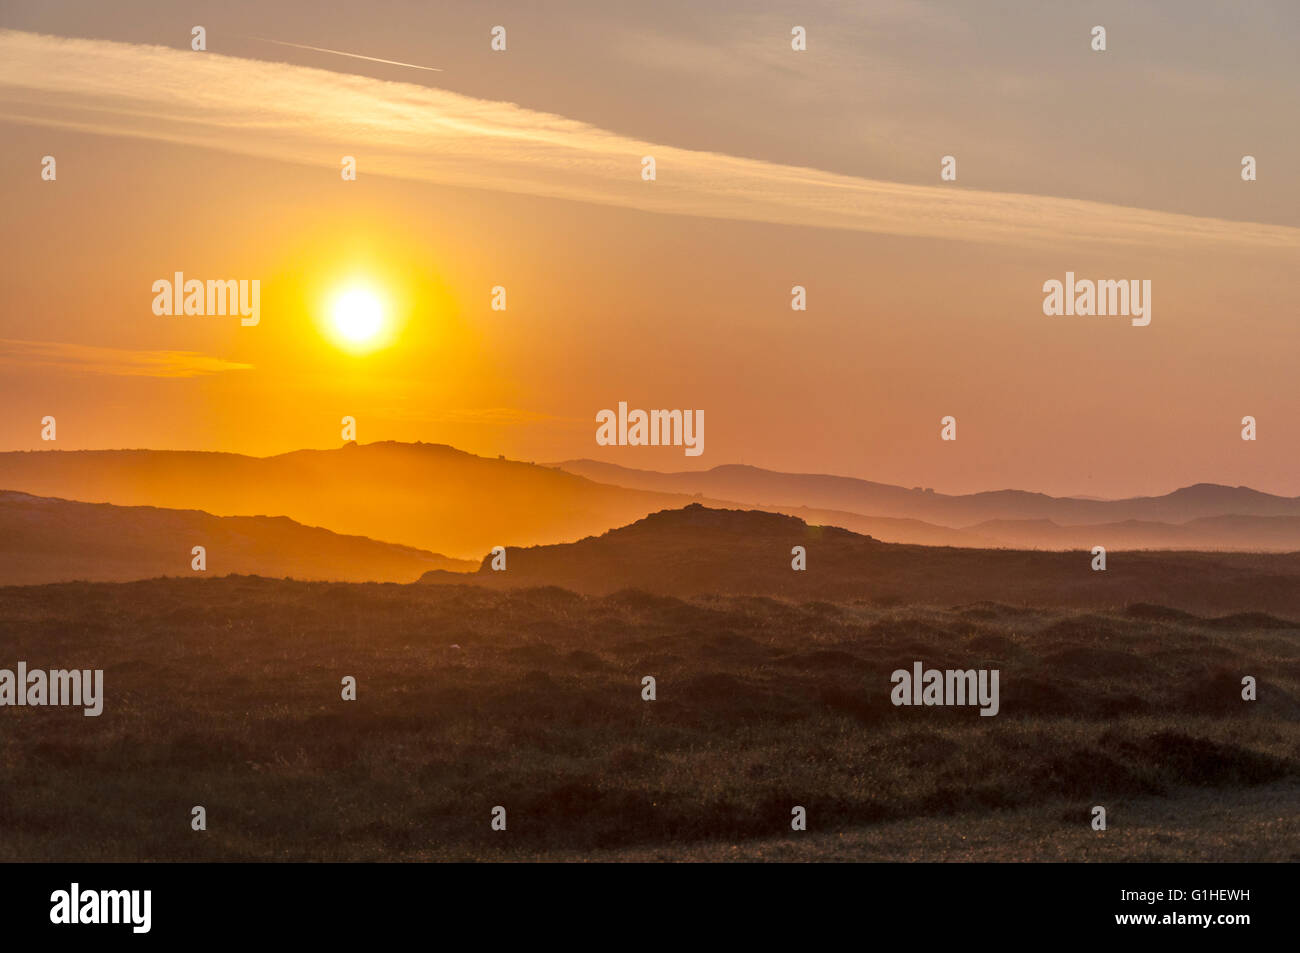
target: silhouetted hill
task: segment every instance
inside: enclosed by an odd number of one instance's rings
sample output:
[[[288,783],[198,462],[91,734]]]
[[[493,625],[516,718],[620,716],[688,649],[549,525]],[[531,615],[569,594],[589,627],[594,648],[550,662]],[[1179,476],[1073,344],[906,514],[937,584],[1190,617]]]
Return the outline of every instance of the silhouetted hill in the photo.
[[[210,452],[134,450],[90,451],[45,451],[0,453],[0,484],[30,493],[96,502],[198,509],[223,515],[284,514],[300,522],[473,558],[496,545],[515,546],[569,541],[634,521],[657,510],[686,505],[694,496],[651,492],[601,484],[551,467],[474,455],[443,445],[384,442],[329,450],[302,450],[267,458]],[[926,545],[997,545],[973,533],[906,520],[793,506],[786,509],[809,522],[828,523]],[[701,499],[711,506],[741,506],[726,500]]]
[[[604,486],[565,472],[528,463],[480,457],[442,445],[385,442],[326,450],[302,450],[264,459],[228,453],[147,450],[0,452],[0,486],[35,494],[95,502],[202,510],[220,515],[281,514],[310,525],[473,558],[495,545],[516,545],[574,539],[632,521],[654,510],[686,503],[689,498]]]
[[[703,501],[704,505],[747,509],[752,507],[796,517],[812,525],[837,526],[862,535],[868,535],[884,541],[906,543],[927,546],[946,546],[984,548],[1005,548],[1011,545],[996,537],[983,533],[976,528],[956,529],[907,518],[871,516],[845,511],[793,506],[756,506],[752,504]]]
[[[1117,607],[1132,603],[1156,603],[1204,613],[1258,611],[1300,618],[1300,554],[1144,552],[1110,554],[1106,571],[1093,571],[1091,552],[1047,552],[926,547],[881,542],[840,528],[810,525],[793,517],[757,511],[719,511],[693,504],[683,509],[656,513],[628,526],[570,544],[508,549],[506,571],[493,571],[486,557],[472,581],[494,588],[556,586],[587,594],[606,594],[627,588],[680,597],[702,594],[746,594],[838,602],[864,600],[875,603],[949,605],[981,602],[1078,607]],[[807,570],[791,569],[793,546],[806,547]],[[465,577],[431,572],[421,580],[427,583],[464,582]]]
[[[431,569],[470,570],[475,564],[416,549],[302,525],[285,517],[218,517],[198,511],[83,503],[0,490],[0,586],[72,581],[123,581],[166,576],[199,576],[191,567],[193,546],[206,547],[206,575],[248,574],[314,580],[410,582]]]
[[[517,547],[570,541],[625,525],[656,511],[697,502],[716,508],[751,508],[788,513],[816,525],[837,525],[885,540],[931,546],[1058,548],[1099,544],[1112,548],[1296,549],[1300,502],[1245,489],[1199,485],[1163,497],[1122,501],[1064,500],[1012,490],[956,498],[840,477],[777,474],[745,466],[718,467],[702,473],[656,474],[582,461],[570,464],[599,478],[647,485],[614,485],[555,467],[477,456],[442,445],[385,442],[326,450],[302,450],[266,458],[212,452],[133,450],[0,452],[0,486],[38,495],[93,502],[200,510],[219,515],[281,514],[302,523],[472,559],[496,545]],[[1141,520],[1104,541],[1061,529]],[[1232,515],[1244,519],[1183,529],[1165,524]]]
[[[702,471],[663,473],[633,469],[591,460],[575,460],[557,464],[561,469],[605,483],[658,492],[693,493],[750,504],[826,508],[877,516],[915,519],[950,527],[981,529],[976,525],[995,520],[1049,520],[1059,525],[1109,523],[1131,520],[1176,523],[1215,516],[1300,517],[1300,499],[1276,496],[1244,487],[1231,487],[1202,483],[1161,496],[1111,500],[1060,498],[1015,489],[951,496],[920,488],[911,489],[841,476],[782,473],[749,466],[725,465]]]

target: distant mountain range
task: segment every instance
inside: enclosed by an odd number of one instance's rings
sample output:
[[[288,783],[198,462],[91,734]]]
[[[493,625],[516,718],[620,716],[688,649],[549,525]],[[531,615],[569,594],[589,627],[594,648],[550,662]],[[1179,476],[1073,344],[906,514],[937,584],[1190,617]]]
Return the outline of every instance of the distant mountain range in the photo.
[[[747,466],[722,466],[701,472],[659,473],[582,460],[550,466],[476,456],[445,445],[384,442],[325,450],[305,450],[264,458],[217,452],[134,450],[0,452],[0,489],[81,502],[200,511],[217,516],[283,516],[297,523],[473,562],[497,545],[515,548],[573,541],[633,523],[652,513],[697,502],[715,509],[758,509],[795,516],[812,525],[835,526],[890,542],[986,549],[1166,549],[1300,552],[1300,498],[1283,498],[1247,488],[1200,484],[1160,496],[1111,501],[1054,497],[1013,490],[952,496],[844,477],[780,473]]]
[[[442,445],[385,442],[326,450],[304,450],[263,458],[228,453],[150,450],[0,452],[0,488],[76,500],[201,510],[218,515],[280,514],[303,523],[476,560],[495,545],[521,545],[578,538],[635,520],[648,512],[689,502],[689,497],[604,486],[563,471],[527,463],[480,457]]]
[[[951,605],[987,603],[1108,609],[1154,603],[1201,613],[1273,612],[1286,619],[1300,619],[1300,554],[1142,552],[1110,554],[1106,571],[1092,571],[1090,553],[942,548],[886,543],[839,528],[812,526],[794,517],[753,510],[717,510],[694,504],[681,509],[655,513],[631,525],[573,543],[507,550],[505,571],[493,570],[487,557],[474,576],[432,570],[420,580],[427,584],[473,584],[497,588],[554,586],[596,596],[627,590],[682,598],[708,594],[769,596],[805,601]],[[792,548],[804,547],[807,569],[792,569]],[[1287,626],[1285,621],[1254,618],[1253,624]]]
[[[346,581],[413,581],[429,569],[470,570],[475,565],[420,550],[305,526],[284,517],[249,516],[219,517],[196,511],[75,502],[0,491],[0,586],[69,581],[124,581],[163,576],[201,576],[191,565],[193,546],[205,547],[206,575],[240,574]]]
[[[801,516],[813,511],[844,513],[897,522],[868,524],[844,518],[830,522],[894,541],[938,545],[1058,549],[1103,546],[1118,549],[1178,549],[1300,551],[1300,497],[1282,497],[1247,488],[1202,483],[1160,496],[1109,500],[1055,497],[1013,489],[952,496],[921,488],[911,489],[847,477],[783,473],[742,465],[722,465],[709,470],[668,473],[639,470],[591,460],[574,460],[556,464],[561,469],[603,483],[647,491],[698,495]]]
[[[743,465],[723,465],[708,470],[671,473],[638,470],[590,460],[574,460],[557,464],[561,469],[603,483],[659,492],[696,493],[769,507],[802,506],[921,520],[954,527],[968,527],[991,520],[1049,520],[1059,524],[1092,524],[1139,520],[1179,523],[1198,518],[1231,515],[1268,517],[1277,516],[1300,517],[1300,497],[1281,497],[1242,487],[1200,483],[1160,496],[1109,500],[1062,498],[1018,490],[1004,490],[954,496],[919,488],[911,489],[847,477],[776,472]]]
[[[1300,552],[1300,517],[1223,515],[1194,518],[1184,523],[1170,524],[1138,520],[1088,525],[1060,526],[1050,521],[993,520],[970,527],[967,532],[996,541],[999,546],[1032,549],[1085,549],[1104,544],[1107,549],[1120,550],[1154,549]]]

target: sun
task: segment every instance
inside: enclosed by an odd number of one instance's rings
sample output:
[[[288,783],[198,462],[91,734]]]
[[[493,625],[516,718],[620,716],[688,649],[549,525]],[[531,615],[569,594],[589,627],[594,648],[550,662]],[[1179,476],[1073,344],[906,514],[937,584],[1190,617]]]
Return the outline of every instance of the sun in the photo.
[[[380,296],[365,287],[351,287],[338,293],[330,306],[330,315],[334,331],[346,342],[353,345],[375,344],[384,326],[385,306]]]
[[[408,322],[410,310],[410,292],[400,275],[390,273],[382,268],[343,268],[325,267],[313,299],[307,307],[317,331],[334,349],[352,357],[367,357],[389,349],[398,343]]]

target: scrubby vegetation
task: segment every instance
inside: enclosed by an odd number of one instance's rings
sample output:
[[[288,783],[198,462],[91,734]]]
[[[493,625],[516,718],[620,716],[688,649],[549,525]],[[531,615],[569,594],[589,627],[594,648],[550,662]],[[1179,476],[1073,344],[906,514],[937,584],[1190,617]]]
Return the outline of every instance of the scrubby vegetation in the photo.
[[[1107,855],[1105,845],[1148,858],[1296,859],[1294,792],[1300,782],[1300,627],[1264,614],[1208,619],[1148,604],[1117,611],[1049,610],[983,603],[958,607],[886,606],[864,602],[795,602],[750,596],[680,599],[634,591],[587,597],[557,588],[498,591],[469,586],[344,584],[229,578],[0,588],[0,664],[105,669],[106,703],[99,719],[72,709],[0,709],[0,858],[31,860],[462,859],[765,856],[852,859],[929,856],[919,845],[980,841],[983,859],[1082,859]],[[1001,669],[1001,713],[984,719],[974,708],[896,708],[889,702],[890,672],[919,660],[936,667]],[[1228,811],[1237,803],[1246,839],[1207,830],[1206,799]],[[1140,844],[1125,840],[1125,821],[1166,805]],[[791,806],[808,808],[808,836],[790,833]],[[1090,831],[1089,810],[1107,805],[1111,831]],[[1241,676],[1258,678],[1259,701],[1241,701]],[[193,805],[207,808],[208,831],[189,829]],[[495,805],[507,807],[508,831],[488,827]],[[340,679],[358,679],[357,701],[340,700]],[[657,701],[640,699],[644,675],[657,678]]]

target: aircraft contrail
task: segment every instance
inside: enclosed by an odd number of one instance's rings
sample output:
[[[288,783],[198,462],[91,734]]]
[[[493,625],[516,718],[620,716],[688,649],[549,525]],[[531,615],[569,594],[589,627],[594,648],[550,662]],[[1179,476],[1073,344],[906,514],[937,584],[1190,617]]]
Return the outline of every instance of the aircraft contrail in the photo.
[[[570,118],[505,102],[474,98],[429,85],[213,53],[196,58],[189,49],[42,35],[0,28],[0,122],[13,122],[179,144],[339,171],[336,144],[355,141],[375,174],[428,184],[593,203],[639,211],[899,236],[1027,247],[1162,247],[1172,250],[1296,254],[1300,249],[1300,227],[1193,216],[1062,197],[900,183],[678,147],[624,135]],[[649,188],[639,174],[645,156],[653,156],[661,173],[671,172],[672,188]]]
[[[271,39],[246,35],[246,38],[279,45],[307,50],[327,53],[376,62],[430,71],[444,71],[440,68],[432,67],[367,56],[354,53]]]

